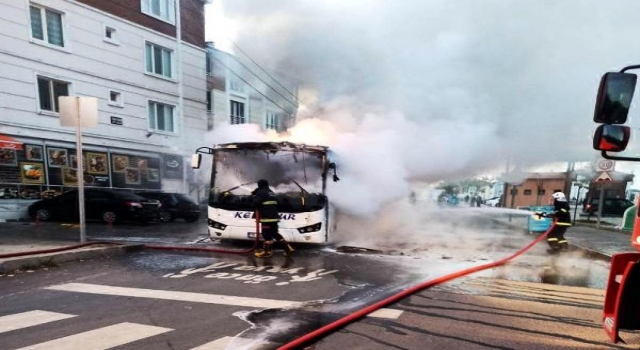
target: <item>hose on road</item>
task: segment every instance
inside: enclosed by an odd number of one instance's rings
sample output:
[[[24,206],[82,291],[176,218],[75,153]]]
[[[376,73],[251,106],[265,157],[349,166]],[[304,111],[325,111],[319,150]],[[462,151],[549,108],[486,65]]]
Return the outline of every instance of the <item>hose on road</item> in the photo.
[[[329,333],[337,330],[379,309],[387,306],[415,293],[431,287],[466,275],[502,265],[524,253],[546,237],[555,225],[551,225],[550,228],[536,239],[520,250],[512,255],[497,261],[465,269],[425,282],[409,288],[369,306],[348,315],[292,341],[278,348],[280,350],[300,349],[304,345],[316,341]]]
[[[257,247],[259,243],[260,235],[259,213],[256,211],[255,215],[256,229],[256,236],[252,246],[246,249],[240,249],[206,248],[197,247],[177,246],[149,245],[144,245],[145,249],[163,250],[180,251],[180,250],[187,251],[210,252],[234,254],[246,254],[254,251]],[[72,250],[93,245],[123,245],[122,243],[103,241],[98,241],[94,242],[91,242],[63,247],[31,251],[26,251],[4,254],[0,254],[0,259],[50,253]]]

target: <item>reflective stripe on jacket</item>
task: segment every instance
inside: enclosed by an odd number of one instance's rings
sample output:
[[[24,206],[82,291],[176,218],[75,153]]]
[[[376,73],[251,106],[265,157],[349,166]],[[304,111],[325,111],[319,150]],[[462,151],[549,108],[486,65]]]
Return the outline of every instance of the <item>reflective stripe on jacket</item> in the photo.
[[[562,201],[554,200],[554,208],[555,210],[553,215],[555,218],[555,224],[558,226],[571,226],[571,219],[570,208],[568,202]]]

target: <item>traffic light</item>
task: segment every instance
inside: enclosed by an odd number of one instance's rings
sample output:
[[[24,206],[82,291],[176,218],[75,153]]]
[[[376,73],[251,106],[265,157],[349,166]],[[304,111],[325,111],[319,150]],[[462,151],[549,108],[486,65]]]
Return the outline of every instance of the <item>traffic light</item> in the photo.
[[[635,66],[624,68],[621,72],[614,72],[606,73],[602,78],[599,86],[593,120],[597,123],[601,123],[596,130],[593,140],[593,148],[602,152],[602,156],[609,159],[622,160],[640,161],[640,158],[620,157],[607,154],[607,152],[621,152],[625,150],[628,144],[630,137],[630,127],[622,125],[626,123],[629,110],[634,93],[637,80],[637,75],[623,72],[627,69],[638,68]]]

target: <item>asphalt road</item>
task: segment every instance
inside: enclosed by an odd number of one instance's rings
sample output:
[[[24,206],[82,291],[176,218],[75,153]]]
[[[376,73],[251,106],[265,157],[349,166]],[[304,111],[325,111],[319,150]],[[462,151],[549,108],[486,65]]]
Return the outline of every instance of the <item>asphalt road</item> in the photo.
[[[532,237],[485,222],[456,243],[433,240],[421,249],[409,244],[381,245],[378,251],[363,251],[336,247],[310,248],[300,247],[292,259],[279,255],[271,259],[259,260],[246,255],[190,253],[145,250],[122,256],[70,263],[0,276],[0,349],[16,349],[31,346],[35,349],[78,348],[95,341],[96,348],[141,349],[203,349],[240,348],[241,342],[251,342],[248,348],[274,348],[321,326],[403,289],[464,268],[493,261],[513,253],[530,241]],[[488,270],[424,291],[387,308],[379,317],[369,317],[312,345],[318,349],[348,348],[353,349],[477,349],[495,348],[514,349],[559,348],[597,349],[610,347],[599,324],[603,293],[601,289],[606,278],[607,262],[583,258],[579,252],[549,257],[544,246],[536,247],[505,267]],[[162,225],[105,227],[101,225],[89,225],[88,238],[144,243],[185,244],[196,247],[239,247],[207,241],[202,224],[175,223]],[[77,234],[72,227],[47,222],[36,228],[39,234],[61,238]],[[20,234],[16,224],[12,232]]]

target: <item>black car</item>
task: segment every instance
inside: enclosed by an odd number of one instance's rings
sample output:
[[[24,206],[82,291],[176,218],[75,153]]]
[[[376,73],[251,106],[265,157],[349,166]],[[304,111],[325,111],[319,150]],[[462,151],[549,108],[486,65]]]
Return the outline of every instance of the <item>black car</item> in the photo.
[[[160,221],[165,222],[171,222],[178,218],[183,219],[188,222],[194,222],[198,220],[200,216],[200,210],[199,206],[195,200],[185,194],[175,193],[153,192],[135,192],[139,195],[149,199],[159,200],[162,205],[160,215]]]
[[[89,188],[84,190],[85,196],[85,216],[87,220],[101,220],[107,223],[115,223],[127,220],[131,220],[145,223],[157,219],[160,212],[160,202],[156,200],[150,200],[127,191],[108,189]],[[78,203],[78,190],[71,190],[53,198],[40,200],[30,205],[28,211],[30,216],[42,221],[55,220],[78,220],[79,216]]]
[[[602,215],[611,216],[622,216],[626,209],[634,205],[631,201],[621,198],[605,198],[603,204],[602,211]],[[583,212],[592,215],[598,215],[599,198],[592,198],[583,206]]]

